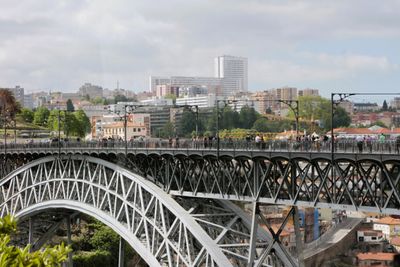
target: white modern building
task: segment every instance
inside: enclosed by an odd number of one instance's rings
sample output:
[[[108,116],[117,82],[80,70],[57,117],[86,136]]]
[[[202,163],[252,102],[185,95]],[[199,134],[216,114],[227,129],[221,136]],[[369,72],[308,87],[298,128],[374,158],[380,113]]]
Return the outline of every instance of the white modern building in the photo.
[[[176,104],[179,105],[196,105],[200,108],[214,107],[216,102],[216,98],[215,94],[207,94],[209,95],[204,95],[193,97],[176,98]]]
[[[157,86],[162,85],[168,85],[174,87],[199,87],[206,88],[209,94],[214,94],[217,96],[232,96],[239,92],[246,92],[248,89],[248,63],[247,58],[223,55],[215,58],[215,77],[187,76],[173,76],[169,77],[161,76],[150,76],[149,81],[149,91],[155,94]]]
[[[223,79],[223,95],[226,96],[233,95],[238,92],[244,92],[248,90],[248,62],[247,58],[226,55],[215,57],[215,77]]]
[[[168,78],[164,77],[150,76],[150,91],[156,94],[157,90],[157,87],[164,86],[168,86],[176,88],[176,87],[180,88],[195,87],[202,87],[207,89],[208,93],[212,93],[217,95],[221,94],[223,84],[221,79],[212,77],[185,76],[172,76]]]
[[[156,93],[156,89],[158,85],[169,85],[171,84],[171,80],[170,77],[151,76],[150,76],[149,77],[149,91],[155,94]]]

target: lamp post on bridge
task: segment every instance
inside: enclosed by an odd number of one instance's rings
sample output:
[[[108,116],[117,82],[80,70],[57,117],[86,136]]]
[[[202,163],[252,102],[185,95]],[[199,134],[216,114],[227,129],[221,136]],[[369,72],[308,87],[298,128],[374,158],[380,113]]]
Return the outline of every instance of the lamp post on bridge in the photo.
[[[260,100],[249,100],[252,102],[277,102],[282,103],[288,106],[292,111],[295,117],[296,131],[296,138],[299,134],[299,102],[300,101],[292,99],[294,100],[288,99],[290,100],[282,99],[278,99],[274,100],[264,100],[266,101]]]
[[[335,147],[334,126],[334,114],[338,106],[344,101],[348,98],[355,95],[372,95],[370,96],[377,95],[375,96],[382,95],[400,95],[400,93],[331,93],[331,163],[332,169],[331,173],[333,179],[335,175],[334,170],[335,172],[334,165],[335,167],[334,160]],[[334,192],[334,198],[336,198],[336,192]],[[338,99],[335,99],[335,96],[338,96]]]
[[[357,95],[364,95],[369,96],[367,95],[373,96],[396,95],[400,95],[400,93],[331,93],[331,156],[333,161],[335,149],[334,142],[335,137],[334,136],[334,114],[338,106],[349,97]],[[335,96],[338,96],[339,99],[335,99]]]
[[[121,117],[120,112],[121,111],[114,111],[113,113],[118,115],[121,119],[122,116],[123,120],[124,134],[124,140],[125,145],[124,147],[125,151],[125,155],[126,157],[128,153],[128,149],[127,132],[127,124],[128,120],[127,117],[128,113],[127,109],[130,108],[129,113],[130,113],[137,109],[136,108],[145,106],[143,105],[125,104],[124,104],[123,107],[123,114]],[[110,108],[109,111],[110,112],[111,112]]]
[[[222,102],[224,103],[224,108],[229,104],[236,103],[239,101],[237,100],[216,100],[217,112],[216,130],[217,146],[217,159],[219,159],[220,145],[219,130],[219,126],[220,112],[219,103]]]

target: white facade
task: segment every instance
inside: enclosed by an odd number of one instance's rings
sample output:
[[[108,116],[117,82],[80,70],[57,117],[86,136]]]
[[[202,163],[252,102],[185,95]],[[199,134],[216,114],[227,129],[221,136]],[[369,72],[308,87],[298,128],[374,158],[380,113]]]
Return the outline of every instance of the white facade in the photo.
[[[382,242],[384,239],[381,232],[370,230],[360,230],[358,231],[357,232],[357,238],[358,242],[370,242],[374,243],[378,242]]]
[[[375,222],[373,226],[373,230],[380,231],[381,231],[386,239],[390,239],[390,226],[387,224],[383,224],[377,223]]]
[[[223,95],[226,96],[233,95],[237,92],[243,92],[248,90],[248,62],[247,58],[224,55],[215,58],[215,77],[223,79]]]
[[[156,87],[159,85],[170,85],[171,81],[172,80],[168,77],[152,76],[150,76],[149,79],[149,91],[155,94],[156,90]]]
[[[215,106],[216,98],[217,97],[213,94],[207,94],[209,95],[204,95],[193,97],[176,98],[176,104],[179,105],[196,105],[200,108],[213,107]]]
[[[166,99],[154,98],[150,98],[152,99],[147,99],[140,101],[140,104],[144,105],[155,106],[166,106],[174,104],[172,99]]]
[[[213,93],[217,95],[221,93],[222,91],[223,84],[221,79],[212,77],[187,76],[178,76],[164,77],[150,76],[150,91],[156,94],[157,86],[168,85],[172,87],[177,87],[181,88],[186,87],[202,87],[207,88],[208,93]]]

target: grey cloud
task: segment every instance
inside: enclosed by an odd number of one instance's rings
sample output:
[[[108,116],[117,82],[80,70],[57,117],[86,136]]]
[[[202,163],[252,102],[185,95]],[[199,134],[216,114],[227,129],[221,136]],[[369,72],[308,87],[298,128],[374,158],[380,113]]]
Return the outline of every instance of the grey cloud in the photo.
[[[0,18],[0,60],[1,86],[20,84],[30,89],[37,88],[75,90],[84,82],[89,81],[108,87],[115,86],[117,79],[129,89],[146,89],[148,75],[213,75],[213,57],[222,54],[231,54],[249,57],[250,69],[258,75],[251,74],[251,82],[258,84],[276,82],[278,76],[285,84],[283,75],[262,75],[267,72],[276,73],[278,69],[290,79],[301,79],[301,73],[309,74],[318,69],[317,61],[311,61],[310,66],[297,62],[299,52],[295,48],[304,41],[344,41],[356,38],[394,38],[398,43],[400,19],[399,1],[372,2],[360,1],[287,1],[227,0],[203,1],[199,0],[141,1],[28,1],[4,1]],[[337,77],[328,73],[344,75],[345,72],[329,68],[324,70],[318,77],[329,80]],[[278,57],[284,53],[286,58],[269,60],[270,56]]]

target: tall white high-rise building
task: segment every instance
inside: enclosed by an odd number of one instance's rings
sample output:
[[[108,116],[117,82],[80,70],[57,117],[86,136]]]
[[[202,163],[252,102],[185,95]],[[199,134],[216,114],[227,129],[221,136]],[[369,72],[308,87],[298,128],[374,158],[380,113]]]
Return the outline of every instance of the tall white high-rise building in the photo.
[[[248,62],[247,58],[224,55],[215,58],[215,77],[223,79],[223,95],[227,96],[232,95],[238,92],[246,92],[248,89]]]

